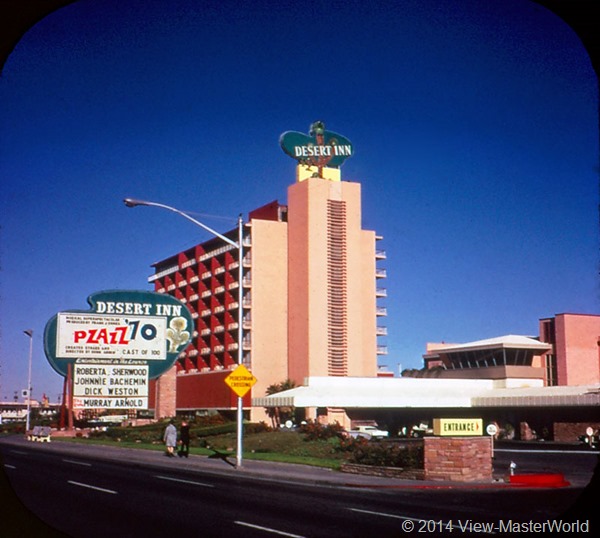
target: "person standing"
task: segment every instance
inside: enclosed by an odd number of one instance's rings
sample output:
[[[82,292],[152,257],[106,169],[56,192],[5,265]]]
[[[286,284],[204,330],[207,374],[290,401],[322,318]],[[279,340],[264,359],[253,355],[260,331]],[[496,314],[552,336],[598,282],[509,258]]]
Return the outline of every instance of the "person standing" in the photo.
[[[178,453],[179,457],[188,457],[189,455],[190,431],[190,427],[187,421],[183,421],[181,425],[179,434],[180,438],[180,449]]]
[[[163,440],[166,446],[166,451],[165,455],[169,457],[174,457],[174,453],[175,447],[177,443],[177,430],[172,419],[169,424],[166,428],[163,436]]]

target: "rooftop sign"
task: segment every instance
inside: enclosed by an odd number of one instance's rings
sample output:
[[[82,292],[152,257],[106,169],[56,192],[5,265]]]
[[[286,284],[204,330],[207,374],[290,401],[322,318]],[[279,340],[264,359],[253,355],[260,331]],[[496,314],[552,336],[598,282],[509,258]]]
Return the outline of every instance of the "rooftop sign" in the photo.
[[[325,130],[325,124],[321,121],[316,121],[310,127],[309,135],[291,130],[280,135],[280,144],[284,152],[301,164],[321,168],[326,167],[339,168],[345,160],[353,155],[353,148],[351,142],[343,136],[333,132]]]
[[[188,308],[174,297],[153,292],[119,290],[95,292],[87,298],[92,310],[71,310],[59,313],[50,319],[45,328],[44,337],[45,352],[52,368],[66,378],[69,364],[79,363],[105,365],[110,364],[148,365],[148,378],[156,378],[168,370],[175,362],[179,354],[189,343],[193,329],[193,321]]]

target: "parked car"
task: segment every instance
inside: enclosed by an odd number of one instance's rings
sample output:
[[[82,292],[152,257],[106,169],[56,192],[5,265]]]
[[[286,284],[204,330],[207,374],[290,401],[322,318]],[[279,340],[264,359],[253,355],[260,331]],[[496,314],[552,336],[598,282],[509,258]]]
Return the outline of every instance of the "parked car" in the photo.
[[[426,423],[423,422],[418,425],[413,426],[410,431],[410,437],[416,438],[421,437],[428,435],[433,435],[433,429],[429,427],[430,426]]]
[[[351,437],[358,438],[360,437],[368,439],[376,439],[378,440],[389,437],[389,431],[381,430],[374,426],[359,426],[347,432]]]
[[[587,448],[594,449],[598,448],[600,441],[600,436],[597,434],[589,436],[587,435],[582,435],[578,437],[580,444],[585,445]]]

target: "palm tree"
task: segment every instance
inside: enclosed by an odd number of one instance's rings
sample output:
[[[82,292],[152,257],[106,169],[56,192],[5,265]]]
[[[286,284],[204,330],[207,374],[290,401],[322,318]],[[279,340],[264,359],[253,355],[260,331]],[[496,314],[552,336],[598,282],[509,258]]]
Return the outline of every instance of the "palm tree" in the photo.
[[[291,406],[285,406],[281,407],[277,406],[278,407],[270,407],[266,408],[266,413],[271,419],[273,428],[279,428],[283,420],[284,422],[290,418],[294,417],[295,412],[295,408]],[[268,396],[294,388],[297,384],[289,378],[282,382],[269,385],[266,390],[266,395]]]

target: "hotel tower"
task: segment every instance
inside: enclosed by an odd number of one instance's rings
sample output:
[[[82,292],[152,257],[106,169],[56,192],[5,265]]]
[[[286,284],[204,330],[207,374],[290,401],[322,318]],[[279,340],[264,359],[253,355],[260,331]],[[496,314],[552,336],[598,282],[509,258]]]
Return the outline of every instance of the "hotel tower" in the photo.
[[[282,135],[282,148],[290,154],[298,155],[295,181],[288,189],[286,206],[274,201],[250,212],[243,226],[243,259],[239,261],[239,250],[216,237],[154,264],[155,274],[149,278],[157,292],[173,295],[188,306],[195,324],[192,342],[180,356],[174,368],[160,378],[151,394],[150,403],[158,416],[169,416],[179,412],[214,410],[225,412],[235,410],[237,397],[225,383],[224,379],[238,364],[238,306],[241,299],[243,308],[243,363],[258,381],[244,398],[244,409],[250,412],[250,420],[264,420],[264,408],[251,408],[251,396],[263,397],[268,386],[290,379],[300,386],[308,376],[340,376],[371,377],[377,376],[377,357],[387,351],[377,340],[387,332],[378,322],[386,309],[377,302],[387,294],[377,283],[386,275],[376,262],[385,258],[385,253],[375,247],[379,238],[373,231],[363,230],[361,222],[361,187],[359,183],[341,180],[340,159],[330,158],[340,152],[352,155],[349,141],[316,123],[308,136],[293,132]],[[340,410],[331,409],[318,411],[334,418]],[[237,242],[237,229],[223,234]],[[286,144],[285,135],[291,135],[293,150]],[[243,279],[239,284],[239,263],[243,265]],[[308,410],[308,415],[314,417],[317,410]]]

